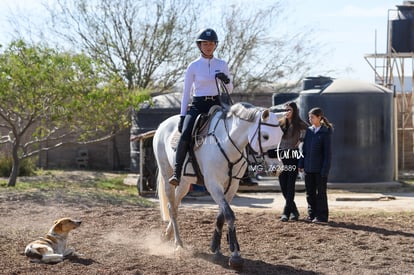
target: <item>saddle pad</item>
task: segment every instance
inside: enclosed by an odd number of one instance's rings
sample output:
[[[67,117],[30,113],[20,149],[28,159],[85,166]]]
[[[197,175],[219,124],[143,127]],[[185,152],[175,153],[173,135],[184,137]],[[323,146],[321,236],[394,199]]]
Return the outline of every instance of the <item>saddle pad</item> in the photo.
[[[170,144],[172,149],[175,150],[177,149],[178,143],[181,135],[182,134],[178,132],[178,130],[176,130],[175,132],[174,130],[173,136],[172,136]]]
[[[203,132],[204,133],[198,133],[193,137],[194,147],[194,151],[198,149],[203,143],[204,139],[207,135],[208,131],[208,127],[204,127]],[[177,131],[176,130],[173,134],[173,135],[170,142],[171,148],[175,151],[176,151],[180,138],[181,134]]]

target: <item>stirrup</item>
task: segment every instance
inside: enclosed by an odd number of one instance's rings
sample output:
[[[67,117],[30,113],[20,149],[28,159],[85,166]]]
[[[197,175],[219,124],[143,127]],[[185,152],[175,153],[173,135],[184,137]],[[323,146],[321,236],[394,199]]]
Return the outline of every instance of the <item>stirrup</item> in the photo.
[[[173,175],[169,180],[169,184],[170,184],[176,187],[179,185],[180,180],[177,176]]]

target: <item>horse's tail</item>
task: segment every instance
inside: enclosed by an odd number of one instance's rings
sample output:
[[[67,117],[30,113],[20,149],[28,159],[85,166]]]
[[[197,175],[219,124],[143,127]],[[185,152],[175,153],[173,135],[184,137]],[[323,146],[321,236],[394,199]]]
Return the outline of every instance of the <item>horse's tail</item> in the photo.
[[[169,221],[170,219],[170,217],[168,207],[168,201],[165,189],[165,182],[164,177],[160,174],[162,173],[158,172],[157,181],[157,191],[159,200],[160,210],[161,216],[163,221]]]

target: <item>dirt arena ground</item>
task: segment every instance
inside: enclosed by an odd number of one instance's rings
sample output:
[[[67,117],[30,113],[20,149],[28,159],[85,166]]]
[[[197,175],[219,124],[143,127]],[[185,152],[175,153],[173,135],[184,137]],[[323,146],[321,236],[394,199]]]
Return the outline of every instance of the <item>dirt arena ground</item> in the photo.
[[[0,274],[274,274],[414,274],[414,200],[410,201],[412,194],[403,195],[410,207],[384,207],[388,202],[376,201],[381,207],[366,207],[354,201],[345,200],[344,205],[331,204],[331,218],[328,224],[313,224],[302,221],[282,223],[278,219],[283,204],[280,194],[266,194],[261,197],[254,197],[241,193],[235,201],[236,225],[244,263],[243,270],[233,270],[227,265],[229,252],[224,235],[222,242],[223,257],[215,260],[208,249],[213,230],[216,208],[205,198],[188,198],[181,209],[179,222],[185,250],[175,254],[172,243],[163,243],[160,239],[161,231],[164,226],[157,207],[145,207],[138,204],[109,202],[102,199],[76,200],[61,190],[55,193],[50,189],[47,197],[29,196],[11,191],[0,192]],[[82,219],[82,225],[69,236],[68,244],[82,256],[69,258],[62,262],[54,265],[32,263],[22,254],[28,242],[46,233],[54,220],[66,216]],[[298,194],[297,201],[303,217],[305,213],[303,194]],[[348,196],[331,190],[330,198]]]

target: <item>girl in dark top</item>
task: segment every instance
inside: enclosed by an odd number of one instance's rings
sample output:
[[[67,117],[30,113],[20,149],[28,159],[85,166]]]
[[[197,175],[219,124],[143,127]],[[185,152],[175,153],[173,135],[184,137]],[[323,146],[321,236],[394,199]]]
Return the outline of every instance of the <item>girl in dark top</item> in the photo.
[[[305,181],[306,197],[308,205],[308,216],[306,220],[316,223],[321,222],[328,222],[329,212],[327,198],[327,181],[329,173],[331,160],[331,137],[333,129],[332,125],[324,115],[322,110],[319,107],[309,110],[309,121],[311,125],[307,130],[304,138],[303,149],[303,157],[299,162],[299,168],[305,172]]]
[[[294,201],[295,193],[295,185],[298,174],[298,162],[300,155],[298,147],[304,136],[308,126],[299,116],[299,111],[296,102],[290,102],[285,105],[287,112],[285,116],[280,121],[281,128],[284,133],[279,147],[280,149],[279,156],[281,156],[284,168],[279,177],[279,182],[282,193],[285,199],[285,204],[282,216],[280,221],[285,222],[289,220],[289,218],[295,221],[299,220],[299,213],[296,205]]]

